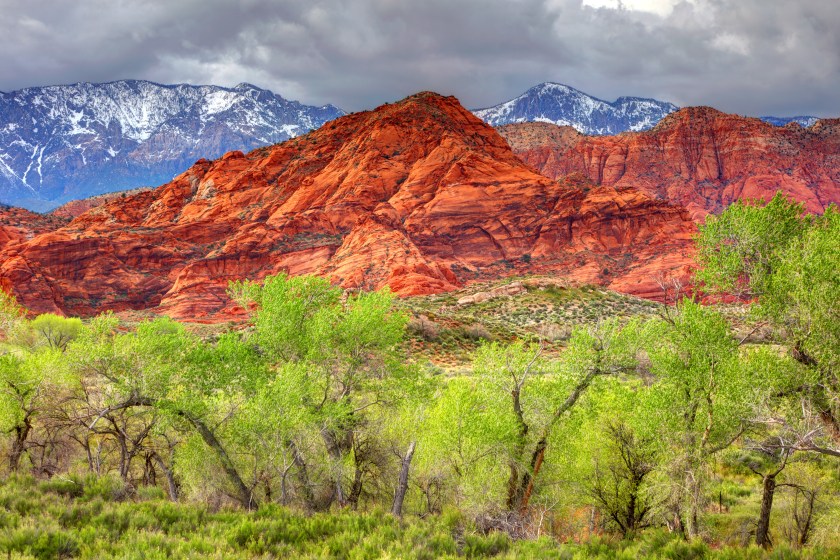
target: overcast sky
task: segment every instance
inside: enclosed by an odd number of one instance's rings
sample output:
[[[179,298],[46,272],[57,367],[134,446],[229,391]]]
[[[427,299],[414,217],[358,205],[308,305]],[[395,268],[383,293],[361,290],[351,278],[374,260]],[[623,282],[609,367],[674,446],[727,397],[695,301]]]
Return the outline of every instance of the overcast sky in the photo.
[[[710,105],[729,112],[745,114],[840,116],[840,0],[529,0],[53,0],[0,0],[0,90],[9,91],[29,86],[136,78],[171,83],[234,85],[246,81],[308,104],[333,103],[349,111],[371,108],[424,89],[455,95],[469,108],[495,105],[543,81],[561,82],[610,101],[622,95],[654,97],[681,105]]]

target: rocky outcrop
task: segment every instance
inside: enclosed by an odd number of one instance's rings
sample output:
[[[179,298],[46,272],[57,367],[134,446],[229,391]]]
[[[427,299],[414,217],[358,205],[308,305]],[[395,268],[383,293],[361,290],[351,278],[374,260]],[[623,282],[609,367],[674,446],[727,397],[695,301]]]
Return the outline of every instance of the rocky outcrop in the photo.
[[[218,320],[234,310],[225,290],[231,280],[261,279],[270,273],[320,274],[347,288],[389,287],[400,296],[448,291],[471,281],[537,272],[606,285],[650,297],[658,295],[657,277],[667,273],[685,277],[691,262],[692,223],[683,209],[658,201],[633,188],[595,185],[585,179],[554,181],[534,172],[517,158],[499,134],[449,97],[423,92],[377,110],[344,116],[309,134],[246,154],[231,151],[216,161],[199,160],[189,170],[157,189],[120,197],[85,212],[63,227],[9,248],[0,254],[0,282],[14,289],[22,303],[34,310],[89,315],[105,310],[151,309],[189,320]]]
[[[481,291],[463,296],[457,300],[457,305],[469,305],[481,303],[502,297],[512,297],[527,292],[525,285],[521,282],[517,281],[490,289],[486,291]]]
[[[701,220],[710,212],[717,213],[737,199],[770,199],[778,190],[803,203],[809,212],[822,212],[830,203],[840,203],[840,120],[822,120],[806,129],[796,124],[777,127],[756,119],[727,114],[705,107],[682,109],[669,115],[650,131],[606,137],[585,136],[569,128],[542,123],[517,124],[500,127],[499,131],[522,160],[547,176],[557,179],[576,174],[598,185],[637,188],[655,198],[686,207],[694,219]]]
[[[139,188],[109,193],[71,201],[64,204],[48,213],[50,215],[70,220],[92,209],[112,201],[119,199],[151,189],[151,187],[139,187]]]
[[[40,234],[57,229],[67,224],[69,220],[64,217],[39,214],[20,208],[0,205],[0,250],[12,245],[29,240]]]

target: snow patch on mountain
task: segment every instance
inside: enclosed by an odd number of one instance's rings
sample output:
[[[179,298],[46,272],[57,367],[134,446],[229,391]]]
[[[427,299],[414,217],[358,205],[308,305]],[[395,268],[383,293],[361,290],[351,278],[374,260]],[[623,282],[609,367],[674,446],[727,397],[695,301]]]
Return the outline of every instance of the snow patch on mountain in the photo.
[[[818,117],[808,116],[782,117],[763,116],[760,119],[770,124],[777,126],[784,126],[793,122],[798,124],[805,128],[809,127],[816,123],[819,119]]]
[[[630,97],[621,97],[612,103],[596,98],[564,84],[546,82],[533,87],[518,97],[496,106],[472,111],[480,118],[493,126],[522,122],[544,122],[570,126],[585,134],[598,135],[616,134],[621,132],[646,130],[652,127],[666,115],[678,109],[674,104],[653,99]]]
[[[320,126],[345,113],[333,105],[318,107],[304,105],[249,84],[240,84],[233,88],[215,86],[165,85],[139,80],[122,80],[103,84],[81,83],[71,85],[30,88],[0,94],[0,201],[36,210],[47,210],[70,200],[141,186],[166,182],[201,157],[215,158],[230,150],[250,150],[262,145],[280,142]]]

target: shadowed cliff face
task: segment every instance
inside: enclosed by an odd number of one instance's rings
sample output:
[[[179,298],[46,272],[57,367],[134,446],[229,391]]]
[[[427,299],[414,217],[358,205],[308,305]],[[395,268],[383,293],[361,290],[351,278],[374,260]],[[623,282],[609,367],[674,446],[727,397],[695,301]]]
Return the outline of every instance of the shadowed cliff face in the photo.
[[[626,133],[611,137],[587,137],[569,128],[539,123],[508,125],[498,129],[521,159],[548,177],[559,178],[577,172],[596,184],[620,187],[635,187],[654,197],[687,207],[694,219],[702,220],[707,213],[718,213],[736,199],[769,199],[779,190],[804,203],[807,211],[820,213],[831,203],[840,203],[840,120],[822,120],[807,129],[795,124],[778,128],[757,119],[725,114],[710,108],[700,107],[680,110],[666,117],[652,130],[639,133]]]
[[[554,181],[534,172],[517,158],[497,132],[461,107],[456,99],[423,92],[394,104],[340,118],[308,135],[249,153],[232,152],[215,161],[201,160],[171,182],[156,189],[113,199],[78,216],[68,225],[0,250],[0,283],[13,289],[23,304],[33,310],[88,315],[107,309],[155,309],[179,318],[221,321],[234,309],[224,292],[229,280],[261,278],[279,272],[320,274],[347,288],[389,287],[400,296],[447,291],[473,280],[533,272],[550,272],[650,297],[658,296],[657,277],[665,273],[686,276],[691,257],[692,222],[682,209],[654,200],[636,189],[594,185],[585,180]]]

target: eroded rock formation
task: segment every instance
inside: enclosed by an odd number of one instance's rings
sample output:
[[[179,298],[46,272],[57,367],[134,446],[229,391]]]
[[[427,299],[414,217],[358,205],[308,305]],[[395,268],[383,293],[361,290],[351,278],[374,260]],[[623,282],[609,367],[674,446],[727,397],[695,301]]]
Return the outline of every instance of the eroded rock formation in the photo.
[[[215,161],[200,160],[171,182],[156,189],[120,197],[81,214],[65,226],[0,250],[0,282],[33,311],[89,315],[105,310],[149,309],[190,320],[217,320],[234,309],[225,292],[229,280],[258,279],[277,272],[321,274],[350,289],[388,286],[400,296],[446,291],[470,281],[531,272],[550,272],[654,298],[660,292],[656,279],[662,275],[686,276],[691,262],[691,238],[695,226],[684,209],[653,199],[641,190],[616,184],[595,185],[577,176],[559,182],[540,175],[521,162],[498,133],[463,108],[454,98],[424,92],[375,110],[342,117],[305,136],[245,154],[234,151]]]
[[[656,198],[686,207],[694,219],[701,220],[710,212],[717,213],[737,199],[770,199],[779,190],[802,202],[809,212],[821,212],[831,203],[840,203],[840,119],[818,121],[806,129],[795,123],[780,128],[756,119],[722,113],[707,107],[684,108],[665,117],[650,131],[598,137],[585,136],[570,128],[541,123],[505,125],[499,129],[519,157],[546,176],[557,179],[576,173],[599,185],[637,188]]]

